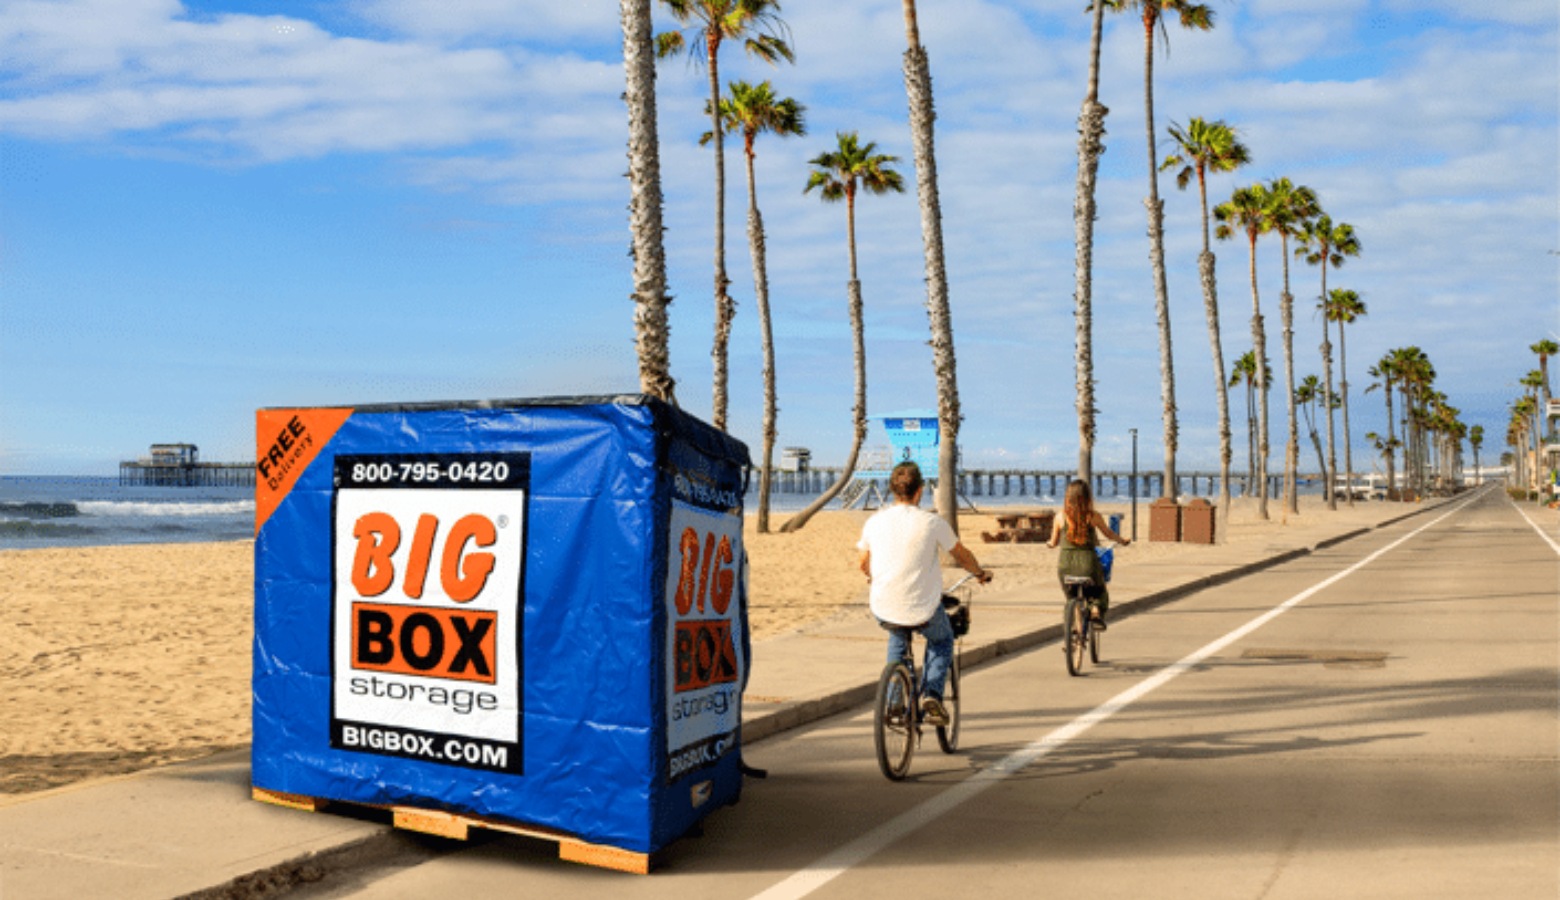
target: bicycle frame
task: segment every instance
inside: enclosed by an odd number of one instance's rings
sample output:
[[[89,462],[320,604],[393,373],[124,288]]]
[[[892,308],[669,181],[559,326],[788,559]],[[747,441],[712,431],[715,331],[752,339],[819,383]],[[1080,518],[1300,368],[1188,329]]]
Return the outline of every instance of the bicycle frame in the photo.
[[[908,772],[910,760],[923,735],[920,705],[923,672],[915,663],[915,626],[897,626],[887,629],[904,635],[905,656],[886,664],[879,681],[874,711],[874,736],[877,758],[883,774],[891,780],[902,780]],[[936,726],[939,745],[945,753],[956,752],[959,728],[959,650],[963,634],[959,628],[955,628],[955,645],[944,690],[943,703],[949,714],[949,723]],[[943,592],[944,609],[964,613],[963,620],[967,629],[970,600],[967,595],[954,595],[972,576],[965,576]],[[956,601],[952,604],[947,603],[951,595]]]

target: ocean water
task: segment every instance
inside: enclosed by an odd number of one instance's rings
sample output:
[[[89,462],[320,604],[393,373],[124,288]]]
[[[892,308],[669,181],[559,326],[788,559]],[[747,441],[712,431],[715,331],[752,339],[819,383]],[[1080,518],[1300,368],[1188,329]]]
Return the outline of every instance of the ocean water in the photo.
[[[116,477],[0,476],[0,549],[16,549],[151,543],[184,543],[251,539],[254,534],[253,489],[248,487],[198,488],[120,486]],[[976,495],[967,498],[980,508],[1034,505],[1058,505],[1060,500],[1031,484],[1024,494],[1014,485],[1013,492]],[[818,494],[775,492],[771,498],[771,512],[782,515],[802,510]],[[1117,503],[1128,499],[1124,484],[1118,497],[1108,479],[1098,500]],[[757,474],[753,475],[744,508],[750,513],[757,509]],[[1301,484],[1302,495],[1319,491],[1319,484]],[[829,507],[836,509],[842,505],[837,498]],[[1152,500],[1144,495],[1141,504]],[[1206,480],[1200,486],[1207,493]]]
[[[254,530],[253,488],[244,487],[215,488],[121,487],[116,477],[0,476],[0,549],[223,541],[253,538]]]

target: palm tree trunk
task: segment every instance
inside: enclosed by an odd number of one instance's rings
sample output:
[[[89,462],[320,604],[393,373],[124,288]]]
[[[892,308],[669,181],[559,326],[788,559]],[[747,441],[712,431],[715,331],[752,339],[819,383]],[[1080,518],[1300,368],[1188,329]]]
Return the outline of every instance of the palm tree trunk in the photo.
[[[1325,477],[1325,494],[1329,510],[1336,510],[1336,458],[1334,432],[1332,362],[1332,347],[1330,339],[1330,318],[1327,311],[1328,297],[1326,283],[1326,275],[1330,248],[1324,244],[1321,248],[1321,278],[1322,318],[1324,330],[1324,338],[1321,348],[1324,365],[1324,377],[1325,393],[1323,399],[1323,407],[1326,414],[1328,456]]]
[[[1388,428],[1386,462],[1387,490],[1389,499],[1398,490],[1395,480],[1395,442],[1392,400],[1393,385],[1391,377],[1385,377],[1385,392],[1387,427]]]
[[[1285,508],[1289,514],[1298,514],[1298,491],[1297,484],[1299,459],[1298,424],[1294,396],[1293,335],[1293,298],[1286,285],[1281,297],[1281,320],[1285,362],[1285,385],[1287,397],[1287,419],[1288,431],[1285,452],[1284,493]]]
[[[1257,445],[1257,430],[1255,398],[1255,385],[1253,373],[1248,373],[1245,384],[1247,393],[1247,407],[1248,457],[1248,470],[1245,489],[1245,496],[1250,498],[1256,479]]]
[[[1409,488],[1417,492],[1420,488],[1419,474],[1420,470],[1419,436],[1413,413],[1413,392],[1409,387],[1405,387],[1403,398],[1403,426],[1406,437],[1405,458],[1405,476]]]
[[[1309,430],[1318,461],[1319,466],[1325,474],[1326,462],[1322,445],[1319,434],[1316,428],[1312,425]]]
[[[1326,415],[1328,456],[1326,469],[1324,473],[1326,486],[1325,493],[1329,510],[1336,510],[1336,458],[1334,438],[1334,417],[1332,413],[1333,384],[1332,375],[1332,344],[1330,340],[1330,321],[1324,310],[1323,315],[1324,339],[1321,348],[1324,365],[1324,378],[1325,390],[1323,398],[1323,404]]]
[[[714,29],[710,29],[707,58],[715,168],[714,339],[712,350],[713,372],[713,403],[712,424],[721,431],[726,431],[728,400],[728,348],[735,305],[726,291],[730,283],[726,273],[724,247],[724,165],[722,128],[719,109],[720,99],[717,58],[720,38]]]
[[[867,435],[865,346],[860,283],[854,277],[854,262],[851,279],[848,285],[848,303],[854,341],[855,374],[854,427],[853,442],[844,467],[839,477],[827,490],[804,509],[781,526],[781,533],[790,533],[799,530],[819,511],[828,505],[853,479],[861,447]],[[852,237],[852,258],[854,261],[854,238]]]
[[[1269,448],[1269,410],[1266,371],[1265,333],[1260,309],[1256,271],[1256,236],[1252,235],[1250,241],[1250,274],[1253,302],[1252,332],[1255,361],[1255,377],[1257,385],[1259,405],[1259,420],[1257,478],[1258,514],[1261,519],[1268,519],[1266,480]]]
[[[1288,432],[1285,455],[1284,491],[1286,509],[1291,514],[1298,514],[1298,489],[1297,485],[1299,458],[1298,425],[1295,392],[1293,353],[1293,297],[1290,291],[1289,257],[1286,232],[1280,231],[1283,272],[1283,291],[1281,295],[1281,318],[1284,358]]]
[[[777,408],[774,351],[767,285],[765,238],[761,215],[757,204],[753,154],[750,135],[745,152],[748,193],[748,219],[747,228],[752,260],[756,304],[761,330],[762,372],[763,389],[762,454],[759,483],[759,494],[756,525],[758,533],[769,533],[770,493],[773,468],[772,457],[777,435]]]
[[[851,183],[846,186],[847,240],[849,264],[849,279],[847,287],[848,311],[852,329],[855,385],[853,443],[840,476],[826,491],[781,527],[781,533],[789,533],[799,530],[819,511],[828,505],[853,478],[860,450],[867,434],[866,403],[866,374],[863,308],[860,284],[857,278],[857,258],[854,209],[855,185]]]
[[[1210,227],[1204,168],[1199,165],[1196,170],[1198,181],[1201,210],[1203,247],[1198,259],[1199,276],[1202,289],[1215,379],[1220,441],[1220,485],[1216,539],[1221,540],[1227,535],[1232,502],[1229,484],[1232,455],[1232,437],[1225,366],[1222,351],[1216,287],[1216,261],[1210,247]]]
[[[935,112],[928,57],[919,40],[914,0],[904,0],[903,5],[908,47],[903,60],[924,245],[928,316],[939,407],[939,475],[935,487],[935,503],[938,514],[958,533],[957,480],[957,438],[962,417],[957,386],[956,363],[944,251],[934,143]]]
[[[624,96],[628,109],[629,139],[628,144],[633,275],[634,324],[641,392],[668,402],[674,402],[674,382],[669,373],[669,332],[667,308],[672,299],[667,295],[655,94],[655,57],[652,35],[650,0],[621,0],[626,88]]]
[[[1104,4],[1103,0],[1094,0],[1088,87],[1079,118],[1078,174],[1074,209],[1075,231],[1075,332],[1076,407],[1079,432],[1077,478],[1092,483],[1092,452],[1096,434],[1094,384],[1092,369],[1092,256],[1093,226],[1096,216],[1095,198],[1099,157],[1103,151],[1104,119],[1109,111],[1098,102],[1099,62]]]
[[[1149,185],[1149,195],[1145,202],[1148,214],[1148,232],[1150,240],[1150,260],[1154,281],[1156,314],[1158,322],[1164,438],[1164,472],[1161,496],[1174,499],[1177,494],[1176,461],[1178,446],[1178,422],[1174,380],[1171,325],[1163,241],[1163,203],[1160,199],[1157,184],[1158,171],[1154,111],[1153,76],[1153,21],[1145,17],[1145,106]]]
[[[1346,355],[1345,322],[1339,322],[1340,381],[1342,408],[1343,437],[1347,492],[1347,505],[1352,508],[1354,504],[1353,478],[1349,410],[1349,396],[1347,376]]]

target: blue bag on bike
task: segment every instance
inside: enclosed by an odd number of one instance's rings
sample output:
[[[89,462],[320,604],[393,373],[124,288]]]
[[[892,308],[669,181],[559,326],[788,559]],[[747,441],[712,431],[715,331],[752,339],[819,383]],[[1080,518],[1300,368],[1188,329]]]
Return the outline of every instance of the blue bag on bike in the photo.
[[[1095,548],[1096,555],[1098,556],[1101,566],[1104,578],[1107,583],[1110,581],[1113,561],[1113,548]]]

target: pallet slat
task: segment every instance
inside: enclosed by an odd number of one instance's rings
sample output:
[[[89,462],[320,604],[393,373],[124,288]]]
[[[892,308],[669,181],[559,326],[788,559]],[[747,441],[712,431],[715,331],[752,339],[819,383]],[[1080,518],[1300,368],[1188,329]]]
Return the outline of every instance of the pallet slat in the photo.
[[[559,858],[565,861],[634,874],[649,874],[654,863],[654,855],[585,841],[571,835],[549,829],[408,806],[386,806],[374,804],[350,804],[391,811],[393,827],[456,840],[468,840],[471,829],[478,828],[556,842]],[[315,812],[336,801],[252,787],[252,797],[256,800],[287,808]]]
[[[252,798],[259,801],[288,808],[314,812],[324,807],[327,801],[317,798],[268,790],[257,787],[252,787]]]

